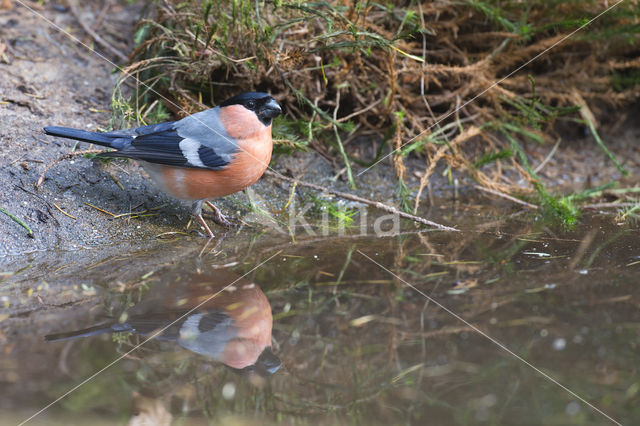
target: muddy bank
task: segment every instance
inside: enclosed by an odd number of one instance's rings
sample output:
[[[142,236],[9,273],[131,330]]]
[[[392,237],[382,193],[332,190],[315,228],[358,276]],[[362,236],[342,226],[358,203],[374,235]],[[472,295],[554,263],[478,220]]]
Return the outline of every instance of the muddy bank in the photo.
[[[190,207],[158,191],[135,162],[94,162],[79,156],[60,162],[49,171],[41,187],[36,189],[34,185],[46,165],[71,151],[89,149],[90,145],[43,136],[42,127],[46,125],[61,125],[89,129],[106,129],[109,125],[112,90],[114,86],[113,65],[72,41],[41,18],[20,6],[11,11],[0,11],[0,40],[6,48],[0,70],[0,115],[2,122],[0,133],[5,148],[0,153],[0,206],[23,221],[34,232],[29,236],[27,230],[4,214],[0,218],[0,257],[50,249],[69,250],[140,240],[154,241],[157,235],[167,232],[187,232]],[[280,158],[279,170],[322,184],[334,185],[332,166],[320,157],[307,154],[291,158]],[[391,198],[394,190],[393,176],[387,168],[381,168],[362,180],[361,195],[378,199]],[[273,207],[286,203],[289,196],[289,185],[264,180],[254,187],[255,192],[272,203]],[[78,25],[73,14],[48,7],[41,13],[60,27],[75,29]],[[245,211],[249,202],[245,194],[238,194],[220,202],[223,208],[232,214]],[[133,28],[137,11],[119,8],[119,13]],[[145,212],[142,218],[126,216],[132,212]],[[337,186],[344,190],[346,186],[338,180]],[[81,31],[74,30],[74,34],[82,38]],[[124,215],[120,218],[114,219],[112,215]]]
[[[3,189],[0,194],[0,205],[26,223],[33,231],[33,238],[27,238],[27,231],[4,215],[0,221],[2,240],[0,255],[47,249],[55,247],[74,248],[104,238],[114,238],[123,232],[101,218],[86,214],[83,202],[103,204],[103,200],[115,200],[123,205],[138,201],[120,189],[108,175],[84,159],[63,163],[53,169],[39,191],[33,186],[45,165],[71,150],[72,144],[45,137],[42,132],[43,125],[60,124],[89,129],[97,129],[108,122],[111,91],[113,87],[112,66],[95,55],[88,54],[83,47],[73,43],[40,17],[18,5],[11,11],[0,11],[0,44],[5,48],[0,67],[0,114],[2,122],[0,133],[4,148],[0,154],[0,181]],[[69,13],[48,8],[40,12],[56,25],[78,33],[76,19]],[[131,182],[126,179],[128,172],[126,165],[122,170],[122,178],[130,185],[144,185],[143,181],[132,174]],[[58,207],[76,219],[64,215]]]

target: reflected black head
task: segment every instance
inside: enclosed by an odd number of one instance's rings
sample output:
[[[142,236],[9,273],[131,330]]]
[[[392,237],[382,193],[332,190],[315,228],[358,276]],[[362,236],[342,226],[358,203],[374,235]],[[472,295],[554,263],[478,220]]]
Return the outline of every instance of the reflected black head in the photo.
[[[282,113],[282,109],[272,96],[266,93],[260,92],[247,92],[235,96],[223,102],[219,107],[224,107],[234,105],[241,105],[250,110],[256,113],[261,122],[266,126],[268,126],[272,123],[272,119],[276,117]]]
[[[282,363],[280,359],[273,353],[271,347],[266,347],[263,351],[259,357],[255,365],[257,370],[262,370],[270,374],[274,374],[280,367]]]
[[[253,365],[241,369],[237,369],[230,367],[229,368],[236,373],[243,375],[247,375],[256,373],[262,376],[268,376],[274,374],[281,367],[282,363],[280,359],[273,353],[271,347],[266,347]]]

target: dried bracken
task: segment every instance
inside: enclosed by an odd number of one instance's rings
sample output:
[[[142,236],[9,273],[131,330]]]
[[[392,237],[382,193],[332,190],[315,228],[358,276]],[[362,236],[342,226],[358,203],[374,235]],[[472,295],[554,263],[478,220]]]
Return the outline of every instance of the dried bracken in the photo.
[[[415,202],[403,204],[416,210],[437,161],[443,160],[451,167],[464,170],[484,187],[511,194],[529,194],[541,189],[518,144],[525,139],[547,142],[557,119],[579,120],[576,92],[596,117],[603,118],[603,112],[629,104],[640,97],[640,67],[638,42],[640,10],[637,0],[613,4],[604,0],[578,2],[568,1],[500,2],[496,1],[374,2],[225,1],[166,0],[156,2],[149,18],[142,21],[137,34],[137,45],[126,72],[145,82],[136,89],[139,111],[163,95],[164,105],[179,115],[193,112],[243,90],[269,90],[286,106],[287,118],[275,131],[295,149],[310,144],[324,155],[333,150],[338,161],[344,161],[352,185],[351,162],[370,165],[382,158],[381,138],[394,150],[391,158],[407,200],[409,193],[404,185],[406,156],[413,152],[427,159]],[[378,137],[358,137],[373,134]]]

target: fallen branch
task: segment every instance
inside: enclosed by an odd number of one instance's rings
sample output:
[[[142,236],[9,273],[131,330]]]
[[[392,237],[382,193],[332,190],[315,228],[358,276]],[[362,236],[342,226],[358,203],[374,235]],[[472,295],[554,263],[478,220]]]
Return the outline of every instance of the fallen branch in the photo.
[[[516,198],[509,195],[493,189],[483,187],[479,185],[474,185],[474,188],[487,193],[506,199],[515,203],[531,209],[538,209],[539,206],[532,204]]]
[[[266,170],[265,174],[297,185],[310,188],[322,192],[328,193],[339,197],[345,199],[357,202],[374,207],[381,210],[397,215],[400,217],[411,220],[415,222],[427,225],[441,230],[448,231],[459,232],[459,230],[443,225],[434,222],[421,217],[404,212],[380,202],[374,201],[361,197],[355,195],[334,190],[318,185],[298,180],[293,178],[287,177],[279,173],[270,170]]]
[[[88,149],[90,150],[76,151],[65,154],[46,166],[35,185],[36,189],[40,187],[44,180],[46,173],[53,167],[57,164],[66,159],[72,158],[76,156],[88,154],[95,154],[99,153],[104,152],[104,150],[96,149]]]
[[[581,208],[591,210],[608,209],[629,208],[633,208],[639,204],[635,202],[612,202],[608,203],[603,203],[587,204]]]

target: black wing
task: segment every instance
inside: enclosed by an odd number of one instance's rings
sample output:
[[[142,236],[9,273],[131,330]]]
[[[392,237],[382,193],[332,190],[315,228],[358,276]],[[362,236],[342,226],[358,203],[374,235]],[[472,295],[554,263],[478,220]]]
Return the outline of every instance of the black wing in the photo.
[[[167,128],[165,122],[162,127],[148,126],[136,130],[137,136],[127,145],[117,151],[100,154],[100,156],[111,157],[123,157],[176,167],[207,169],[218,170],[223,168],[230,162],[219,154],[210,147],[202,145],[198,141],[191,140],[190,146],[186,148],[191,158],[186,157],[184,149],[180,145],[185,139],[172,128]]]
[[[189,314],[183,318],[180,318],[189,311],[173,311],[167,312],[150,313],[131,317],[126,323],[134,332],[144,335],[148,335],[164,329],[160,334],[155,337],[159,340],[168,340],[173,341],[179,338],[181,329],[188,318],[196,313]],[[230,322],[230,317],[223,312],[217,311],[211,311],[207,312],[199,312],[196,314],[202,314],[198,323],[198,330],[202,333],[214,330],[218,325],[228,325]]]

